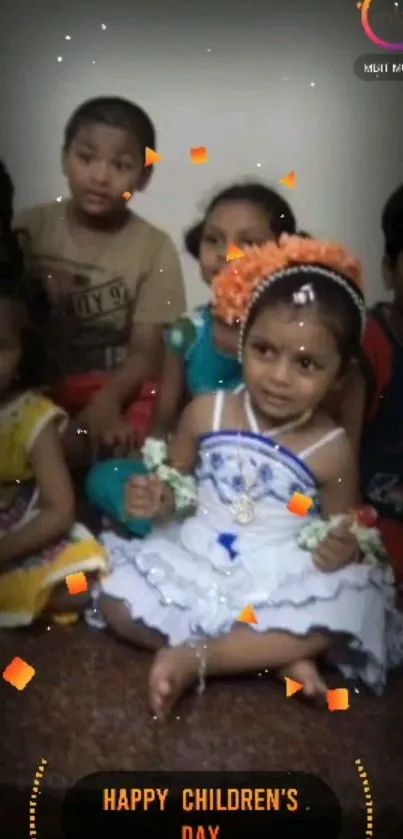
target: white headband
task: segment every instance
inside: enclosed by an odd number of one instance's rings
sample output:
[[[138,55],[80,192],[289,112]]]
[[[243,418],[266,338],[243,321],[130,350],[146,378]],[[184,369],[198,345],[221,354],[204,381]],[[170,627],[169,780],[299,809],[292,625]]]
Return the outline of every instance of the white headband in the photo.
[[[361,322],[361,332],[362,334],[365,326],[365,305],[361,296],[344,277],[333,271],[324,267],[312,264],[300,264],[279,271],[267,277],[256,289],[252,297],[245,315],[242,321],[239,335],[238,352],[239,361],[242,362],[245,330],[251,312],[257,302],[263,293],[274,281],[302,273],[313,273],[323,277],[336,283],[344,289],[349,295],[352,301],[358,310]]]

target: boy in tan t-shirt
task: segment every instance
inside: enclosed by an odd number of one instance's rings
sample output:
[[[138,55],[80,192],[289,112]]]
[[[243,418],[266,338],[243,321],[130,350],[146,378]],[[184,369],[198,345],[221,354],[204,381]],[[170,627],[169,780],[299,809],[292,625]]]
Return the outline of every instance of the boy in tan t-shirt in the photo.
[[[109,445],[126,444],[133,439],[133,427],[144,435],[150,417],[154,387],[161,365],[163,328],[181,315],[185,308],[185,295],[181,267],[175,247],[166,234],[129,210],[126,201],[135,193],[146,189],[153,167],[145,167],[145,148],[155,149],[155,130],[147,114],[135,104],[115,97],[103,97],[86,102],[74,112],[66,126],[63,151],[63,167],[70,189],[70,200],[35,207],[20,214],[15,226],[25,232],[32,279],[39,274],[45,281],[54,305],[56,331],[55,352],[60,354],[61,381],[56,396],[61,404],[76,416],[70,431],[70,443],[80,427],[87,429],[93,441]]]

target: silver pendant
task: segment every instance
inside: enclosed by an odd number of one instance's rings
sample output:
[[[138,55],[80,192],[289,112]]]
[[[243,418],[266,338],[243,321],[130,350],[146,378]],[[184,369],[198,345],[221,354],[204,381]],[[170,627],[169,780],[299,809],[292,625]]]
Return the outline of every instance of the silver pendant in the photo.
[[[251,498],[247,494],[243,494],[231,504],[231,509],[234,517],[237,523],[244,525],[250,524],[255,518],[255,504]]]

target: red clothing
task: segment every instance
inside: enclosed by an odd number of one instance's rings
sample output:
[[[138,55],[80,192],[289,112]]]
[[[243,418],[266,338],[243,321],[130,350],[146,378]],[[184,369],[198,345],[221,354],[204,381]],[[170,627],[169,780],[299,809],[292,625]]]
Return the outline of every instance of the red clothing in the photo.
[[[390,558],[396,577],[396,583],[400,590],[403,588],[403,523],[390,519],[379,519],[377,526],[381,534],[384,546]]]
[[[367,411],[361,443],[360,464],[361,494],[365,501],[377,509],[379,516],[378,526],[395,571],[398,585],[403,585],[403,346],[389,327],[388,306],[380,303],[370,314],[363,343],[367,389]]]
[[[93,397],[103,389],[108,382],[109,374],[105,373],[94,373],[90,374],[69,376],[52,394],[54,401],[66,410],[66,412],[73,415],[86,407]],[[157,390],[157,384],[147,383],[142,388],[138,396],[128,408],[125,413],[125,417],[129,423],[136,431],[137,442],[140,446],[148,434],[153,415]]]

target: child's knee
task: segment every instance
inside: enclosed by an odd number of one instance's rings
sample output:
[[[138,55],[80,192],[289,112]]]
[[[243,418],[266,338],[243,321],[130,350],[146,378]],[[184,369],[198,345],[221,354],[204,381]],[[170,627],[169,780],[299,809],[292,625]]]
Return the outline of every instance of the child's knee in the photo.
[[[142,649],[152,650],[156,650],[166,645],[167,641],[165,637],[155,630],[151,629],[141,622],[134,620],[127,607],[122,600],[111,597],[107,595],[102,595],[100,601],[100,608],[102,617],[110,630],[117,636]]]

